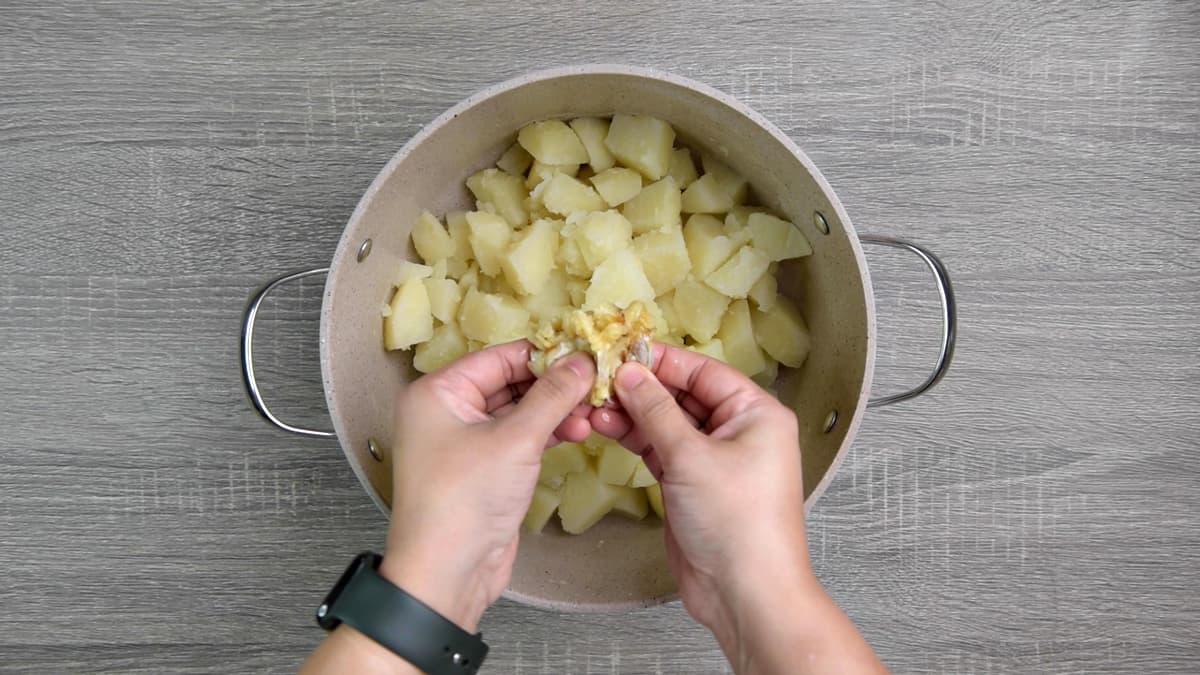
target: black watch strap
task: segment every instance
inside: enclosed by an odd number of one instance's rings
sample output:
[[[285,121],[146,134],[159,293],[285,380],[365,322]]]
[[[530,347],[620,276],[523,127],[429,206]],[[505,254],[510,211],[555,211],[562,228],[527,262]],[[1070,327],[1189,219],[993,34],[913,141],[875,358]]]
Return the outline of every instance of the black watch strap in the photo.
[[[375,553],[365,551],[354,559],[317,611],[317,622],[323,628],[331,630],[343,622],[350,625],[430,675],[472,675],[478,671],[488,651],[481,634],[472,635],[428,606],[385,579],[376,572],[383,557]]]

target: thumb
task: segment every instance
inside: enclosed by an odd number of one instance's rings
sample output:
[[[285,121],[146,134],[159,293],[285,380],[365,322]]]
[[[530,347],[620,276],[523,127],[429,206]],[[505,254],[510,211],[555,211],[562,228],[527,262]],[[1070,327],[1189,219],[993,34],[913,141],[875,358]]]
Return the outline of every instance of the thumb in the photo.
[[[522,435],[535,434],[540,444],[550,437],[567,416],[587,397],[594,379],[595,367],[591,358],[581,353],[574,353],[553,363],[524,395],[513,413],[504,418],[504,424],[512,426],[515,432]]]
[[[664,466],[669,464],[677,449],[695,436],[696,432],[675,399],[648,369],[636,362],[629,362],[619,367],[616,378],[616,391],[623,408],[645,440],[653,446]]]

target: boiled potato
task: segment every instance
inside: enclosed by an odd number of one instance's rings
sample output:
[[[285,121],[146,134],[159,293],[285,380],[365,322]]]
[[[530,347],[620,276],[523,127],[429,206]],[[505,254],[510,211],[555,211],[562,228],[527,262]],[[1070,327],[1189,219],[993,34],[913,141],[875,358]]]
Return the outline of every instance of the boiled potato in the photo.
[[[750,214],[755,213],[766,213],[765,209],[759,207],[740,205],[731,208],[726,215],[724,222],[724,228],[727,233],[735,230],[742,229],[747,227]]]
[[[644,461],[639,461],[635,467],[634,471],[627,484],[631,488],[641,488],[648,487],[657,483],[652,473],[646,465]]]
[[[530,328],[530,313],[510,296],[487,293],[474,289],[469,289],[461,303],[458,318],[461,331],[468,338],[487,344],[498,344],[518,339],[526,336]]]
[[[669,124],[656,118],[644,115],[616,114],[612,119],[605,143],[615,158],[624,165],[638,171],[652,181],[657,181],[667,173],[670,163],[675,135],[674,131]]]
[[[623,248],[614,253],[594,271],[588,286],[583,305],[583,309],[596,309],[608,302],[623,310],[636,300],[651,301],[655,298],[654,290],[647,277],[637,256],[628,248]]]
[[[616,161],[604,142],[609,130],[610,124],[607,119],[599,118],[578,118],[571,121],[569,125],[576,134],[584,146],[588,156],[587,162],[593,171],[597,173],[605,171],[613,167]]]
[[[518,234],[519,239],[513,243],[508,253],[501,258],[500,262],[506,281],[521,295],[528,295],[540,292],[550,277],[552,271],[555,267],[555,257],[559,244],[559,232],[562,222],[540,219]]]
[[[634,233],[638,234],[681,223],[681,193],[673,178],[667,177],[642,188],[638,195],[623,204],[620,211],[633,225]]]
[[[619,514],[634,520],[642,520],[649,512],[648,499],[644,489],[621,486],[611,486],[617,494],[612,506],[612,512]]]
[[[587,264],[579,245],[579,241],[575,234],[576,222],[570,222],[564,229],[562,233],[564,237],[560,244],[557,256],[557,263],[572,277],[586,278],[590,276],[593,268]]]
[[[642,189],[643,184],[641,175],[630,169],[618,167],[613,167],[591,177],[590,181],[600,195],[610,207],[615,207],[621,205],[636,196]]]
[[[489,168],[472,175],[466,182],[468,188],[476,198],[478,210],[490,210],[501,216],[513,227],[522,227],[530,221],[524,205],[526,194],[522,179],[495,168]]]
[[[796,368],[804,363],[810,348],[810,340],[807,326],[799,311],[791,301],[780,295],[770,310],[764,311],[756,311],[752,314],[753,328],[757,343],[773,358],[785,366]]]
[[[747,300],[733,300],[726,311],[717,334],[722,343],[728,363],[752,378],[766,367],[765,359],[756,339]]]
[[[569,533],[576,534],[584,532],[608,513],[621,495],[614,487],[603,482],[594,474],[589,471],[567,473],[560,492],[560,502],[558,510],[563,530]]]
[[[743,246],[733,256],[705,278],[705,283],[730,298],[738,299],[747,297],[750,290],[760,277],[766,272],[771,260],[765,254],[751,246]]]
[[[478,288],[479,283],[480,273],[477,261],[469,264],[468,269],[462,274],[458,280],[458,284],[464,295],[469,289]]]
[[[469,241],[470,230],[465,211],[451,211],[446,214],[447,228],[455,244],[454,254],[448,260],[454,262],[459,262],[462,266],[459,276],[466,270],[466,266],[474,259],[474,254]]]
[[[642,461],[640,457],[615,442],[611,442],[605,445],[598,458],[596,466],[597,477],[606,484],[623,486],[628,483],[634,472],[637,464]]]
[[[427,211],[423,211],[416,220],[412,230],[411,237],[417,252],[426,263],[432,263],[438,260],[447,258],[455,254],[455,244],[450,235],[437,218]]]
[[[554,514],[560,503],[559,492],[543,485],[536,485],[530,506],[522,522],[523,527],[528,531],[536,533],[541,532]]]
[[[646,493],[649,504],[652,509],[660,519],[665,519],[665,513],[661,489],[661,485],[655,484],[646,488]]]
[[[768,355],[764,357],[765,368],[752,378],[756,384],[765,389],[771,387],[778,378],[779,362]]]
[[[692,158],[690,151],[686,148],[676,148],[672,153],[667,174],[673,178],[678,186],[682,189],[686,189],[690,184],[698,178],[698,173]]]
[[[776,261],[806,256],[812,253],[811,246],[801,231],[791,223],[765,213],[750,213],[747,220],[752,237],[753,245],[769,257],[771,261]]]
[[[744,204],[749,195],[749,186],[747,181],[740,175],[721,161],[709,154],[703,154],[702,163],[705,174],[711,174],[731,198],[735,204]]]
[[[428,340],[417,345],[414,354],[413,365],[419,372],[426,373],[439,369],[464,355],[468,352],[468,343],[455,323],[446,323],[434,329],[432,335]]]
[[[567,275],[562,269],[554,269],[540,291],[519,298],[520,302],[531,314],[535,321],[550,319],[561,316],[562,312],[572,307],[572,302],[567,290]]]
[[[670,292],[688,275],[691,265],[681,227],[675,225],[642,234],[633,240],[632,247],[639,259],[643,269],[654,290],[656,296]]]
[[[519,176],[525,174],[533,162],[533,157],[518,143],[514,143],[501,156],[496,162],[496,166],[503,171],[514,176]]]
[[[581,307],[585,304],[586,294],[590,284],[587,279],[575,278],[568,278],[566,285],[568,294],[573,307]]]
[[[512,234],[512,229],[503,217],[487,212],[474,211],[466,213],[466,219],[470,230],[469,241],[475,258],[478,262],[480,270],[485,274],[493,277],[501,273],[501,258],[507,250]]]
[[[731,257],[739,248],[750,240],[748,231],[742,230],[726,235],[723,228],[721,221],[710,215],[698,214],[689,218],[683,232],[685,241],[692,267],[692,273],[696,278],[704,279]]]
[[[606,202],[598,195],[594,189],[575,178],[561,173],[555,173],[548,179],[540,196],[547,210],[553,213],[564,216],[577,212],[583,212],[604,210],[607,206]]]
[[[673,308],[677,318],[679,327],[698,342],[709,342],[720,328],[727,308],[731,299],[701,282],[686,280],[676,286],[673,297]]]
[[[750,289],[748,293],[748,297],[753,300],[757,308],[764,311],[770,310],[775,304],[778,293],[778,287],[777,280],[775,276],[768,267]]]
[[[402,260],[399,265],[393,278],[393,285],[399,287],[413,279],[423,279],[432,277],[432,267],[405,260]]]
[[[592,211],[572,220],[571,235],[575,240],[589,271],[593,270],[615,252],[630,245],[632,232],[632,224],[616,210]]]
[[[434,318],[443,323],[454,321],[462,298],[462,290],[455,280],[443,278],[439,279],[423,279],[430,302],[431,311]]]
[[[704,343],[697,343],[689,346],[688,349],[720,361],[726,362],[726,358],[723,344],[720,339],[713,339]]]
[[[724,213],[734,206],[732,197],[725,190],[713,174],[707,174],[694,181],[682,194],[681,205],[682,211],[686,213],[700,213],[713,214]]]
[[[580,444],[565,442],[548,448],[543,452],[538,482],[557,490],[561,487],[566,475],[570,473],[585,471],[588,467],[588,458]]]
[[[552,165],[572,164],[579,165],[589,161],[588,152],[578,136],[567,124],[560,120],[550,119],[529,124],[520,130],[517,137],[518,143],[539,162]]]
[[[430,302],[423,280],[419,278],[412,278],[405,282],[396,292],[390,304],[390,314],[384,318],[384,328],[383,333],[385,348],[389,350],[408,350],[417,344],[430,339],[433,335],[433,316],[431,312]]]
[[[532,164],[528,172],[525,182],[526,188],[533,190],[556,173],[560,173],[572,177],[577,176],[581,166],[577,164],[566,164],[560,165],[544,164],[535,160]]]

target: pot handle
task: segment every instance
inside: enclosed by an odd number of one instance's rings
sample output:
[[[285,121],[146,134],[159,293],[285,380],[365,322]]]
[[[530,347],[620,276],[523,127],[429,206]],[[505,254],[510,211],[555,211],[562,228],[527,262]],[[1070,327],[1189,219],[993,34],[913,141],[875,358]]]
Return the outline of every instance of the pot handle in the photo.
[[[243,315],[241,335],[241,366],[244,386],[253,406],[266,420],[279,429],[306,436],[324,438],[336,436],[334,432],[304,428],[285,423],[272,413],[263,399],[255,376],[253,354],[253,336],[258,312],[262,303],[271,292],[278,287],[287,283],[307,277],[327,273],[330,268],[316,268],[283,275],[269,282],[253,295]]]
[[[942,315],[942,334],[939,354],[933,369],[920,385],[903,392],[868,399],[867,408],[880,407],[917,397],[930,389],[943,378],[952,360],[955,349],[957,332],[957,309],[952,286],[947,269],[940,259],[927,249],[906,240],[879,236],[864,235],[859,238],[862,242],[890,247],[908,251],[920,257],[933,273],[941,303]]]

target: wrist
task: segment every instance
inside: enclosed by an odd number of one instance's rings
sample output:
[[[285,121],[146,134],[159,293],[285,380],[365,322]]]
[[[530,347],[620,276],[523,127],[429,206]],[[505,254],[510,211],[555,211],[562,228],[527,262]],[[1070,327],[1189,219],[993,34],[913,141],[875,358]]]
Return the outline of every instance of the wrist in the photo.
[[[743,663],[747,655],[755,651],[755,642],[764,639],[776,629],[788,630],[794,637],[796,632],[805,633],[811,623],[818,622],[825,593],[808,564],[807,556],[802,552],[794,556],[770,556],[769,560],[760,557],[737,566],[738,572],[727,577],[728,581],[720,586],[720,603],[719,620],[710,628],[732,664]],[[782,615],[791,618],[789,626],[775,626]],[[735,672],[747,672],[736,668]]]
[[[390,550],[386,552],[378,572],[386,579],[425,604],[444,617],[470,633],[476,632],[480,620],[489,603],[485,582],[472,570],[461,570],[436,559]]]

